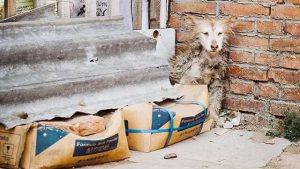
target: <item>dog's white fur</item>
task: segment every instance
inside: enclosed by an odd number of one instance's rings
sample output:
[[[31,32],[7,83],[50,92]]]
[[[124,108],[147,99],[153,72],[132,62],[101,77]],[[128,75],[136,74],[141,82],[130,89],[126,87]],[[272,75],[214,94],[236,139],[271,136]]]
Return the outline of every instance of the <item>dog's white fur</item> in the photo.
[[[192,18],[188,18],[190,21],[194,29],[194,35],[192,40],[179,47],[176,52],[176,55],[169,59],[170,67],[170,79],[171,83],[190,84],[205,84],[209,86],[210,101],[209,112],[219,126],[223,123],[218,119],[218,114],[221,108],[221,104],[224,94],[224,85],[225,71],[227,67],[228,45],[228,39],[231,34],[230,24],[233,22],[232,18],[226,20],[222,19],[215,19],[207,18],[199,20]]]

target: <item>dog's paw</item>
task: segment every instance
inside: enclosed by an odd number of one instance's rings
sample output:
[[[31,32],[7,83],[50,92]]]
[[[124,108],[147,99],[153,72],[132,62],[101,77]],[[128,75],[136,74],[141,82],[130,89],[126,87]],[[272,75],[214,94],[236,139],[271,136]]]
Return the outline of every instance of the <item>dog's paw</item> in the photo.
[[[223,128],[224,122],[219,119],[214,119],[213,129],[214,128]]]
[[[222,126],[223,128],[224,122],[220,120],[219,120],[217,120],[216,123],[217,126],[221,128]]]

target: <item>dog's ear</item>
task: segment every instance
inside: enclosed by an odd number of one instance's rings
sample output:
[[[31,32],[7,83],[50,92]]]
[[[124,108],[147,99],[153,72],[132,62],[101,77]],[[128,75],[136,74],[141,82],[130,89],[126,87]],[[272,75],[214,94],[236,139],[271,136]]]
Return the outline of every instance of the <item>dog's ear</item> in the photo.
[[[237,17],[231,16],[229,17],[225,20],[225,24],[230,28],[234,28],[232,27],[236,26],[237,21]]]
[[[183,16],[184,27],[189,28],[194,28],[197,24],[197,23],[196,19],[192,16]]]

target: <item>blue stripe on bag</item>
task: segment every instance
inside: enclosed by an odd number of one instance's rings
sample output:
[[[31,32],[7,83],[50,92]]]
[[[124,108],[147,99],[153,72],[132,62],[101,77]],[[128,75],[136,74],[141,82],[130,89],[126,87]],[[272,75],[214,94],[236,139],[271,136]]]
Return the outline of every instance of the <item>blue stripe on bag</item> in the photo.
[[[198,125],[201,124],[201,126],[200,130],[202,130],[203,124],[204,122],[207,118],[207,109],[205,105],[199,102],[183,101],[176,101],[176,102],[184,104],[196,104],[202,106],[204,110],[201,112],[199,112],[204,114],[204,117],[198,121],[196,121],[185,126],[174,128],[174,117],[171,111],[165,108],[162,109],[166,109],[169,114],[170,118],[170,128],[166,129],[149,129],[145,130],[135,129],[126,129],[126,133],[156,133],[169,132],[168,138],[166,143],[165,145],[166,147],[169,143],[172,137],[173,132],[176,131],[181,130],[185,130],[185,129],[193,127]]]

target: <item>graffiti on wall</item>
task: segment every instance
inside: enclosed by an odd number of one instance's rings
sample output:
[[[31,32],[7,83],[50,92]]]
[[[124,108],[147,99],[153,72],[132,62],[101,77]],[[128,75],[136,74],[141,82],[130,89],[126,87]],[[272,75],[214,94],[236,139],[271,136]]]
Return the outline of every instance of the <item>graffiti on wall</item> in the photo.
[[[83,17],[85,16],[86,8],[85,0],[72,0],[70,7],[71,12],[71,16],[74,17]],[[110,15],[110,0],[96,0],[96,16],[106,16]]]
[[[73,0],[70,5],[70,9],[71,17],[84,17],[85,15],[86,8],[85,5],[85,0]]]
[[[109,11],[109,0],[97,0],[96,3],[96,16],[108,16],[110,12]]]

